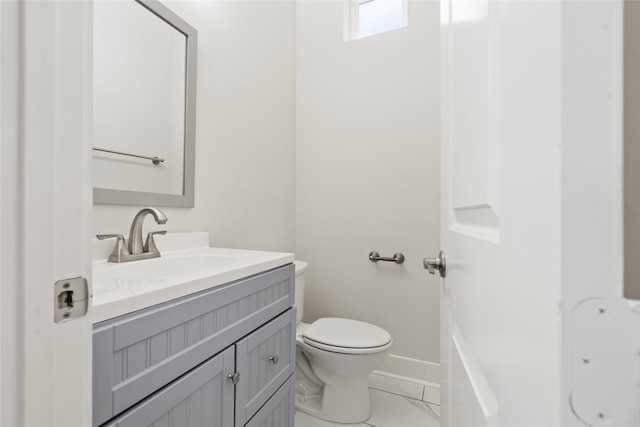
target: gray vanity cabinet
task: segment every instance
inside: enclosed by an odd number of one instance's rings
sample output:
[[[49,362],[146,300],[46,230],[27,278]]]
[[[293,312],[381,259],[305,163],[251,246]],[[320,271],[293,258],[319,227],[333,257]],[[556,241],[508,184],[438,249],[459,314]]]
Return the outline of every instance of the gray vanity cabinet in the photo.
[[[295,355],[295,308],[291,308],[294,301],[294,267],[290,264],[285,266],[132,313],[94,325],[93,362],[93,426],[125,427],[164,426],[206,426],[239,427],[256,424],[258,417],[268,423],[275,417],[279,420],[277,427],[293,426],[293,378]],[[229,377],[237,372],[240,379],[235,386]],[[284,420],[287,410],[290,417]]]

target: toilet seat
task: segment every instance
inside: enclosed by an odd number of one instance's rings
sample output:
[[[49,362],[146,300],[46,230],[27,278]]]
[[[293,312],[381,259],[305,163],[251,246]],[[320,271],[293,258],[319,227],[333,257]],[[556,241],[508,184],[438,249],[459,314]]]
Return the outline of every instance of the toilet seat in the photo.
[[[336,353],[349,354],[367,354],[378,353],[386,350],[391,346],[392,340],[390,334],[382,328],[367,323],[349,319],[333,318],[321,318],[314,322],[303,331],[302,336],[304,342],[309,345],[319,349]]]

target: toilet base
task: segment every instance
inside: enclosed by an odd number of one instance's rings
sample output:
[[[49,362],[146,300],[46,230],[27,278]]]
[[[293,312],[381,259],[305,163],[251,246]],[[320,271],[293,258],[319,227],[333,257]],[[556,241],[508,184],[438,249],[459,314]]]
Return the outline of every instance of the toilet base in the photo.
[[[369,385],[369,376],[386,358],[393,341],[389,337],[389,343],[379,347],[357,347],[359,351],[342,352],[351,347],[335,347],[327,344],[329,349],[318,348],[305,342],[304,333],[307,325],[301,324],[297,326],[296,348],[296,409],[313,416],[327,421],[348,424],[362,423],[370,418],[371,412]],[[343,351],[330,351],[338,349]]]
[[[368,378],[364,377],[355,381],[350,381],[348,385],[343,384],[337,385],[325,384],[321,393],[312,396],[296,394],[295,405],[296,409],[315,417],[328,421],[349,424],[354,424],[363,422],[369,419],[371,411]]]

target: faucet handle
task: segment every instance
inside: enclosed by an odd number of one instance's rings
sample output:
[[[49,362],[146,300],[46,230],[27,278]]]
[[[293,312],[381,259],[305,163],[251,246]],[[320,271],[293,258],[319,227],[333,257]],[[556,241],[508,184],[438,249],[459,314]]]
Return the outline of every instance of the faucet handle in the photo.
[[[102,235],[95,235],[99,240],[103,240],[113,238],[117,239],[116,244],[113,251],[108,259],[109,262],[123,262],[125,257],[129,255],[129,252],[125,244],[124,236],[121,234],[104,234]]]
[[[103,240],[113,238],[115,238],[119,240],[121,239],[124,240],[124,236],[121,234],[101,234],[96,236],[99,240]]]
[[[158,253],[159,255],[159,251],[155,243],[154,236],[155,235],[166,235],[167,231],[165,230],[161,230],[163,231],[158,231],[150,232],[147,234],[147,238],[143,248],[143,251],[147,253]]]

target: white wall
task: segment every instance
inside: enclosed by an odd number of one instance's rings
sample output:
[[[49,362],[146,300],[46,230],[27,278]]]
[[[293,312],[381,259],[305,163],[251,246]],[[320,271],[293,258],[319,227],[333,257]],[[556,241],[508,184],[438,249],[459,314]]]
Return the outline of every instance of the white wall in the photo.
[[[439,246],[439,7],[436,1],[409,1],[408,27],[363,39],[343,43],[343,2],[300,1],[297,8],[297,123],[296,188],[296,257],[309,262],[304,321],[311,321],[324,316],[346,317],[371,322],[388,330],[394,338],[393,355],[437,363],[439,359],[439,280],[422,269],[422,258],[436,256]],[[404,252],[407,261],[402,265],[369,262],[367,254],[373,249],[388,257],[397,251]],[[417,363],[423,374],[413,373],[417,377],[430,377],[423,372],[436,366]]]
[[[162,208],[169,220],[165,226],[158,226],[149,218],[144,229],[165,229],[172,231],[205,230],[210,232],[210,245],[217,246],[283,251],[294,251],[295,109],[295,3],[288,1],[164,1],[163,3],[198,30],[198,56],[195,209]],[[131,206],[94,205],[94,233],[128,233],[132,218],[139,208]]]

